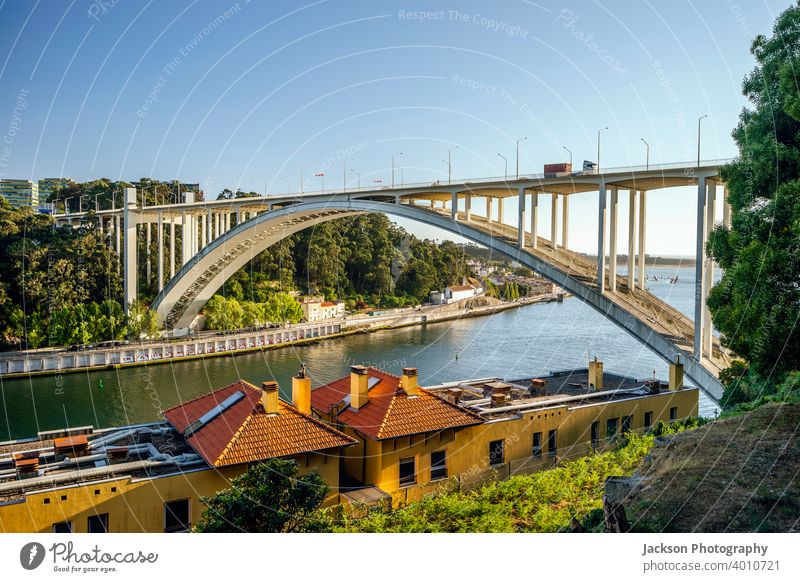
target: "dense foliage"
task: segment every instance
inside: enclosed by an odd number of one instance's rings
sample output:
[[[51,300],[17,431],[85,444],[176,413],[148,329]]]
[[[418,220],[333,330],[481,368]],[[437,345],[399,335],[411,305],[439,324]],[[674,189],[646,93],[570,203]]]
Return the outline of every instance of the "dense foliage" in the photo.
[[[800,310],[800,151],[800,87],[797,76],[800,69],[800,8],[796,4],[781,14],[775,24],[772,37],[758,36],[751,45],[758,66],[744,79],[743,92],[753,106],[743,110],[733,136],[739,148],[739,157],[722,170],[727,183],[732,211],[732,227],[717,226],[709,240],[708,251],[724,270],[722,280],[712,289],[708,302],[716,328],[721,332],[723,342],[747,361],[747,365],[739,364],[727,374],[727,405],[748,401],[776,391],[786,375],[797,369],[800,361],[800,332],[797,327]]]
[[[5,346],[24,346],[26,334],[28,346],[55,345],[117,338],[125,332],[117,299],[121,297],[122,285],[118,272],[117,257],[97,228],[92,215],[77,229],[55,228],[50,217],[30,210],[12,208],[5,199],[0,199],[0,332]]]
[[[302,476],[298,474],[297,461],[281,459],[273,459],[251,466],[248,471],[232,480],[231,487],[210,497],[202,497],[201,502],[207,506],[195,531],[207,533],[266,533],[307,531],[316,529],[314,515],[328,492],[328,488],[320,476],[314,472]]]
[[[265,302],[242,301],[217,295],[213,296],[206,304],[203,311],[206,317],[206,328],[211,329],[230,330],[263,325],[269,323],[298,323],[302,318],[303,314],[299,303],[290,295],[286,293],[274,293],[268,297]]]

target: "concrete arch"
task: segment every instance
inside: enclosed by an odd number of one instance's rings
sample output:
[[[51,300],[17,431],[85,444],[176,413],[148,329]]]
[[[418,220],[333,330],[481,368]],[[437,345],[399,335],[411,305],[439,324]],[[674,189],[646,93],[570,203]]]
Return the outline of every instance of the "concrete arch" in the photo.
[[[208,245],[183,266],[155,300],[154,307],[162,316],[166,324],[176,328],[187,327],[206,302],[234,272],[247,263],[252,257],[286,236],[323,222],[365,212],[377,212],[413,220],[448,231],[485,246],[535,271],[585,302],[631,335],[667,362],[674,362],[677,355],[681,356],[687,376],[717,401],[722,395],[723,387],[716,376],[674,343],[670,338],[655,331],[642,321],[600,293],[592,283],[578,279],[519,248],[516,239],[495,237],[467,223],[455,221],[444,215],[407,204],[397,204],[360,199],[347,200],[343,198],[334,200],[303,202],[262,214],[234,228]]]

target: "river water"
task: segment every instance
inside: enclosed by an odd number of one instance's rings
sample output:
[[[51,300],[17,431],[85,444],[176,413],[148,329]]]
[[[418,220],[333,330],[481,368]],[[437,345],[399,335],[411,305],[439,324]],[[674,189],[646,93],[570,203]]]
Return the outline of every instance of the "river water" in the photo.
[[[557,370],[585,367],[590,357],[599,356],[607,371],[643,378],[667,378],[667,364],[578,299],[570,298],[563,302],[528,306],[488,316],[346,337],[312,345],[271,350],[232,357],[221,357],[132,368],[0,381],[0,441],[33,436],[38,431],[86,425],[102,427],[157,420],[161,410],[243,378],[258,385],[262,380],[274,378],[280,383],[283,395],[288,397],[291,377],[305,361],[314,387],[346,375],[352,364],[374,365],[395,373],[405,366],[419,367],[421,385],[463,379],[496,376],[510,378],[533,377]],[[693,268],[650,268],[647,273],[660,279],[647,282],[651,291],[691,317],[693,313]],[[714,416],[716,406],[701,394],[701,415]],[[670,284],[668,278],[679,275],[678,283]]]

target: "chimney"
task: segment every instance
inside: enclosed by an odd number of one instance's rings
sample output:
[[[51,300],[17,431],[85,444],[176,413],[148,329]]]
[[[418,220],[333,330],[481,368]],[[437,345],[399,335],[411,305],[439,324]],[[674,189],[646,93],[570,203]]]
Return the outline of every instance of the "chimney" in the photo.
[[[416,395],[419,393],[418,376],[418,368],[407,367],[402,369],[402,374],[400,384],[408,396],[409,395]]]
[[[273,380],[262,382],[262,388],[261,403],[264,409],[267,414],[278,414],[278,401],[279,397],[278,390],[278,383]]]
[[[680,355],[676,355],[676,359],[675,362],[669,365],[669,390],[679,390],[683,389],[684,381],[684,364],[680,360]]]
[[[506,402],[507,398],[505,394],[501,393],[492,393],[491,396],[491,407],[493,408],[502,407]]]
[[[597,391],[601,391],[603,388],[603,362],[598,360],[599,359],[595,356],[593,360],[589,362],[588,373],[588,381],[590,388],[593,387]]]
[[[306,372],[305,365],[301,364],[300,370],[292,379],[292,402],[303,414],[311,414],[311,381]]]
[[[530,380],[530,392],[531,396],[547,396],[547,387],[548,385],[547,380],[539,378],[535,378]]]
[[[368,371],[366,367],[359,365],[351,366],[350,382],[351,388],[350,392],[351,396],[350,403],[351,407],[358,410],[369,402],[368,387]]]

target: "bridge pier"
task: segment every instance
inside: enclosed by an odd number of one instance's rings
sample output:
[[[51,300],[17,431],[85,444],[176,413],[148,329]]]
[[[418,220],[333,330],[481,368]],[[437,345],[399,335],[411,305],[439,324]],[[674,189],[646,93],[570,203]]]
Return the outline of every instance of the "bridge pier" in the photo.
[[[451,193],[451,216],[452,220],[457,221],[458,203],[458,191],[454,189]]]
[[[637,230],[636,213],[637,191],[634,189],[629,189],[629,208],[628,231],[628,245],[627,268],[627,285],[629,292],[635,288],[635,263]]]
[[[531,249],[538,249],[538,201],[539,195],[538,191],[532,191],[531,196],[530,228],[531,234]]]
[[[617,249],[618,195],[618,186],[613,186],[611,191],[610,210],[609,208],[610,216],[609,251],[609,290],[616,293],[617,287],[617,280],[616,276],[617,266]]]
[[[114,217],[115,223],[115,249],[118,256],[120,267],[122,262],[120,257],[121,245],[121,223],[120,215],[118,214]]]
[[[162,291],[164,286],[164,280],[163,265],[164,261],[163,244],[163,216],[161,211],[158,211],[158,218],[157,227],[158,231],[157,235],[158,247],[158,266],[157,270],[158,282],[158,292]]]
[[[554,250],[558,248],[558,195],[555,193],[551,193],[551,243]]]
[[[151,235],[151,223],[149,219],[147,219],[145,231],[145,243],[146,265],[146,283],[149,285],[151,281],[151,271],[152,269],[150,253]]]
[[[605,243],[606,209],[606,187],[605,183],[601,178],[598,194],[598,234],[597,257],[597,288],[599,293],[604,293],[605,289]]]
[[[124,293],[123,302],[124,312],[128,313],[137,296],[137,280],[138,251],[137,230],[138,222],[136,202],[136,188],[125,188],[125,204],[123,212],[124,234],[123,257],[123,289]]]
[[[170,279],[174,278],[175,272],[175,266],[176,262],[175,253],[175,237],[176,233],[175,224],[175,216],[171,214],[170,219],[170,234],[169,257],[169,263]]]
[[[561,245],[563,249],[568,249],[569,227],[568,228],[569,218],[569,195],[563,193],[562,198],[562,230],[561,235],[562,241]]]
[[[465,216],[466,222],[471,222],[471,205],[472,195],[469,193],[465,193]]]
[[[704,315],[703,338],[703,353],[710,358],[712,354],[712,330],[711,315],[707,305],[707,299],[713,284],[713,280],[714,262],[710,257],[706,257],[704,291]],[[716,182],[713,180],[707,180],[707,197],[706,220],[706,240],[707,242],[715,225],[716,193]]]
[[[500,225],[504,224],[503,220],[504,216],[504,200],[502,197],[498,197],[497,202],[498,202],[497,207],[497,221]]]
[[[525,188],[521,186],[518,190],[518,249],[523,250],[525,246],[525,235],[526,213],[526,201]]]
[[[705,269],[704,250],[706,238],[706,176],[698,175],[697,197],[696,258],[695,291],[694,336],[694,358],[699,362],[702,357],[702,351],[703,330],[705,319]]]
[[[638,276],[639,280],[638,285],[641,290],[646,290],[646,194],[646,190],[640,190],[639,195],[639,225],[638,258]]]

